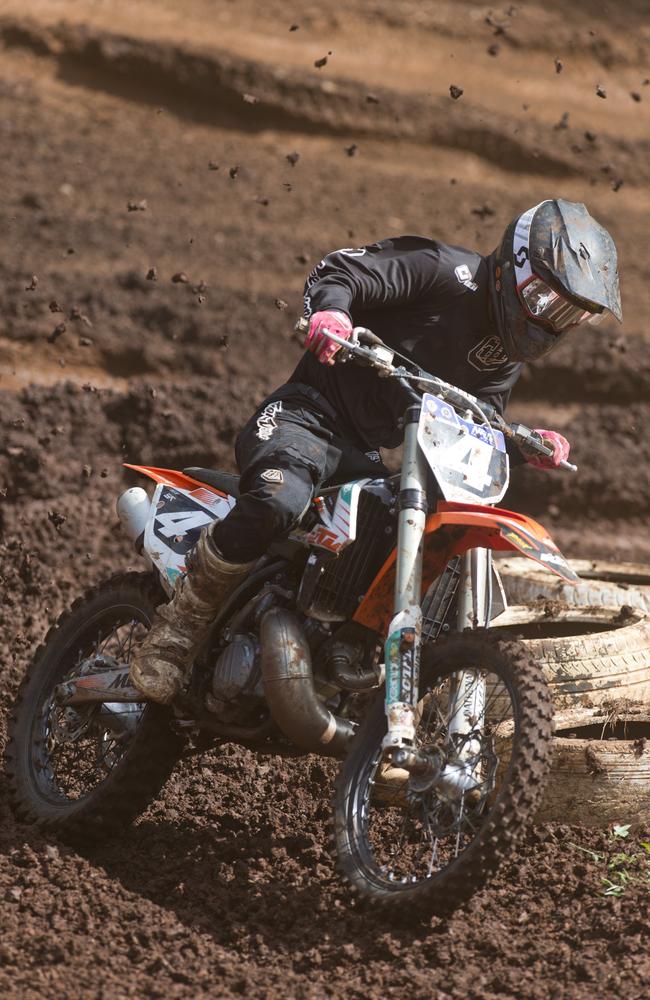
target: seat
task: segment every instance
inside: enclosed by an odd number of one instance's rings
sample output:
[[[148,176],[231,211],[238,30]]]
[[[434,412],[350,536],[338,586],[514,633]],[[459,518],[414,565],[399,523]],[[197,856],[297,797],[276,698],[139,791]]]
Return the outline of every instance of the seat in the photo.
[[[239,477],[222,471],[197,467],[190,467],[183,470],[184,474],[196,480],[207,484],[236,498],[239,498]]]

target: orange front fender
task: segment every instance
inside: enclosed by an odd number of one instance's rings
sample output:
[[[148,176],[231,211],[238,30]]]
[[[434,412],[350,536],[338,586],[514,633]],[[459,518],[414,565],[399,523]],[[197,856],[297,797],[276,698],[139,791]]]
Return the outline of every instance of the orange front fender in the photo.
[[[569,582],[574,583],[580,579],[572,570],[543,526],[531,518],[516,512],[486,506],[440,502],[436,512],[427,518],[423,546],[423,568],[422,595],[443,571],[450,559],[473,548],[487,548],[495,550],[514,550],[524,554]],[[354,615],[354,621],[383,634],[393,616],[396,550],[394,549],[378,573]]]

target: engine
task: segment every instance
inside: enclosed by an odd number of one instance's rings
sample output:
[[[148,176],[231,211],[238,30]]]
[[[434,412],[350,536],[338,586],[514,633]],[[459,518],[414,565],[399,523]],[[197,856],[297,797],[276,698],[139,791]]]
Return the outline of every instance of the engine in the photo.
[[[207,695],[206,702],[210,711],[231,720],[235,711],[239,714],[259,705],[264,698],[259,643],[255,636],[248,634],[236,634],[218,657],[213,672],[211,686],[211,693]]]

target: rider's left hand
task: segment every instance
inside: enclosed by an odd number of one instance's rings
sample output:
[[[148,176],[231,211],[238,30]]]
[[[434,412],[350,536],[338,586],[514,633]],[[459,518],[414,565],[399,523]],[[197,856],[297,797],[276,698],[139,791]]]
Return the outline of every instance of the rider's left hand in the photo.
[[[344,340],[349,340],[353,331],[353,326],[352,322],[347,314],[339,310],[332,309],[319,311],[313,314],[310,319],[309,328],[305,341],[306,349],[314,353],[321,363],[331,365],[335,364],[335,354],[341,349],[339,345],[329,340],[323,335],[322,330],[327,329],[332,333]]]
[[[554,452],[553,456],[547,456],[536,454],[526,454],[524,457],[528,463],[538,468],[551,469],[559,467],[562,461],[566,461],[568,457],[570,449],[570,445],[566,438],[556,432],[544,429],[534,429],[534,432],[542,438],[545,445],[553,448]]]

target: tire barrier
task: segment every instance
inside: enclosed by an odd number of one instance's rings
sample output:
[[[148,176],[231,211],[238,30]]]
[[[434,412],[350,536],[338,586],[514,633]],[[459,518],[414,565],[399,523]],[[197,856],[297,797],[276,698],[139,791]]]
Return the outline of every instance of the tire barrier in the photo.
[[[514,557],[496,561],[496,565],[508,600],[514,604],[530,604],[541,598],[559,601],[569,606],[590,607],[621,607],[625,605],[650,612],[650,567],[642,564],[605,562],[586,560],[571,560],[571,567],[581,576],[581,582],[574,586],[562,580],[525,557]]]
[[[513,606],[493,620],[492,627],[502,634],[522,640],[541,668],[550,686],[556,710],[598,706],[613,699],[625,698],[650,704],[650,615],[638,609],[584,608],[553,610],[539,610],[526,606]]]
[[[617,713],[614,702],[611,709],[582,710],[558,714],[555,719],[555,734],[552,740],[551,769],[536,818],[538,822],[558,822],[605,828],[617,823],[646,826],[650,815],[650,711],[648,706],[628,706]]]

